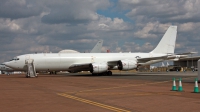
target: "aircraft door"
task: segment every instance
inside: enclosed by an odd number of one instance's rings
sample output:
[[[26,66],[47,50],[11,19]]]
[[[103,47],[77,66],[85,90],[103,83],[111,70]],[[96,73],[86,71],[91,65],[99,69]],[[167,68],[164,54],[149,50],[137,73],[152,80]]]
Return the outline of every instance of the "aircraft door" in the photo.
[[[30,55],[25,55],[25,60],[26,60],[30,59]]]

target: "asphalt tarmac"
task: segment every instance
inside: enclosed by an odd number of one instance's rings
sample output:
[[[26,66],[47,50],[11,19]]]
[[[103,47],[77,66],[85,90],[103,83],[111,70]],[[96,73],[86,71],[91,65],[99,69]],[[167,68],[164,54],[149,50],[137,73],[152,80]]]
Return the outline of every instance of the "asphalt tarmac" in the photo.
[[[23,112],[21,111],[38,112],[40,111],[45,112],[81,112],[110,112],[114,111],[131,112],[170,112],[189,112],[187,111],[196,112],[200,112],[200,93],[194,93],[194,81],[197,76],[197,72],[139,72],[137,73],[123,72],[120,73],[114,73],[113,76],[93,76],[88,73],[77,73],[73,74],[69,73],[53,75],[43,74],[38,74],[38,78],[25,78],[25,74],[0,75],[0,112]],[[176,91],[172,91],[172,79],[176,77],[176,86],[178,90],[179,84],[179,80],[181,77],[183,92]]]

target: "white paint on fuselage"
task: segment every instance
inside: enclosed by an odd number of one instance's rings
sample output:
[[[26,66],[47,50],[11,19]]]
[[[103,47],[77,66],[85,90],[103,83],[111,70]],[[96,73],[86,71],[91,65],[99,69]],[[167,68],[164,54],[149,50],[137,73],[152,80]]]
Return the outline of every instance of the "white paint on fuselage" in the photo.
[[[19,57],[19,60],[14,60],[6,63],[6,65],[13,68],[13,69],[20,70],[25,70],[25,60],[28,59],[33,59],[36,71],[65,71],[69,70],[69,67],[74,64],[78,64],[95,63],[107,63],[108,61],[127,60],[136,60],[135,56],[136,57],[139,56],[140,58],[155,57],[162,56],[166,56],[166,54],[140,53],[82,53],[78,54],[70,53],[65,54],[61,53],[42,53],[40,54],[29,54],[17,56],[18,59]],[[9,66],[10,65],[12,66]]]

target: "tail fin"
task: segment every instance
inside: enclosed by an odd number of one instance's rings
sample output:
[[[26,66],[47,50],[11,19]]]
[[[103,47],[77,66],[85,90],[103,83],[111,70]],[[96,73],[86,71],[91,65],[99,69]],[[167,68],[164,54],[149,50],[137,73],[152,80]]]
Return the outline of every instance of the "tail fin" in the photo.
[[[164,63],[162,61],[162,63],[161,67],[165,67]]]
[[[102,43],[103,45],[103,40],[98,41],[97,43],[91,51],[90,53],[101,53]]]
[[[169,54],[174,53],[175,46],[177,33],[177,26],[170,26],[160,41],[156,48],[152,51],[150,52],[153,53],[162,53],[166,54],[171,53]]]
[[[168,68],[169,64],[168,61],[166,65]]]

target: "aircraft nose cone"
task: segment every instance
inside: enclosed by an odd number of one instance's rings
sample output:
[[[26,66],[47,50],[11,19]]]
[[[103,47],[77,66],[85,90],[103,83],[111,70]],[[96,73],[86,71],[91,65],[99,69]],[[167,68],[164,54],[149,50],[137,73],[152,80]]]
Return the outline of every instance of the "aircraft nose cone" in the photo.
[[[8,67],[12,67],[12,64],[9,62],[5,62],[4,64]]]

